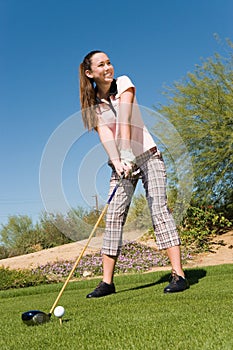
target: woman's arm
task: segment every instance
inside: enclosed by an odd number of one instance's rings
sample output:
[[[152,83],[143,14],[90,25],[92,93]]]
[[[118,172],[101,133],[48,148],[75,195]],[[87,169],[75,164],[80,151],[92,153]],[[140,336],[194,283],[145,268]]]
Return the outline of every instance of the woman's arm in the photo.
[[[125,173],[125,168],[122,164],[120,160],[120,157],[113,134],[110,128],[106,125],[102,125],[96,128],[99,135],[101,143],[102,143],[109,157],[109,158],[113,165],[118,175],[121,176],[124,171]]]
[[[120,98],[119,117],[119,121],[120,143],[120,155],[121,161],[125,168],[125,173],[128,175],[131,171],[134,164],[135,158],[131,148],[131,121],[133,104],[135,92],[135,88],[131,87],[125,91],[121,94]]]
[[[106,125],[102,125],[97,127],[97,131],[99,135],[101,141],[111,161],[115,168],[116,172],[120,175],[124,172],[126,177],[128,176],[131,170],[133,162],[134,156],[131,150],[131,122],[132,106],[135,92],[134,88],[129,88],[121,94],[120,99],[119,113],[119,117],[118,124],[119,122],[120,144],[119,146],[120,150],[120,155],[115,141],[113,133],[110,128]]]
[[[133,102],[135,93],[135,89],[132,87],[122,93],[120,97],[119,118],[120,143],[120,149],[123,150],[127,150],[131,149],[131,119]]]

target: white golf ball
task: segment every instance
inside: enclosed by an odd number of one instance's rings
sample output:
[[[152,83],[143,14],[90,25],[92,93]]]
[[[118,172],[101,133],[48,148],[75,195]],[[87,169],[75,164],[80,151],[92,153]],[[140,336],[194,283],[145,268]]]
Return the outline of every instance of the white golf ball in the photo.
[[[54,315],[59,318],[60,318],[64,315],[65,311],[64,307],[62,306],[57,306],[54,310]]]

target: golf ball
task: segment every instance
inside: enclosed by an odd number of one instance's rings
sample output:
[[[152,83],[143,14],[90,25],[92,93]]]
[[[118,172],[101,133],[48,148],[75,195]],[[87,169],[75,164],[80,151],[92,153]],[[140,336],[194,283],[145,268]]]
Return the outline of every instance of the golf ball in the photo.
[[[65,311],[64,307],[62,306],[57,306],[54,310],[54,315],[59,318],[60,318],[64,315]]]

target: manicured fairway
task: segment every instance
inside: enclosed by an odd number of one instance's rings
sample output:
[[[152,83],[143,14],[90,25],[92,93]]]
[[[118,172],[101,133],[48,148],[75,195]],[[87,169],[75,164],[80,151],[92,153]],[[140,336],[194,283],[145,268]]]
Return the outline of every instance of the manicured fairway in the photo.
[[[0,350],[42,349],[55,350],[62,349],[111,350],[158,350],[162,349],[207,350],[233,350],[233,265],[221,265],[221,266],[192,269],[186,271],[192,287],[188,290],[181,293],[170,295],[163,294],[163,288],[167,285],[168,272],[160,272],[117,276],[115,280],[117,293],[104,298],[90,300],[85,298],[86,294],[94,288],[99,280],[94,279],[69,283],[59,303],[65,307],[66,311],[62,327],[53,315],[49,323],[40,326],[28,327],[21,320],[21,313],[36,308],[48,313],[62,285],[60,284],[5,291],[0,292],[0,308],[1,312],[0,325]]]

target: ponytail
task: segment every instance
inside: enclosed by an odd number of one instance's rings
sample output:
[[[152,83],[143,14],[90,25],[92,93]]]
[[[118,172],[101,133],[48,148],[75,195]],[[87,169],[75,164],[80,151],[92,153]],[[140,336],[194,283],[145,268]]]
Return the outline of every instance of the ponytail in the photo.
[[[91,70],[91,58],[95,53],[99,53],[103,51],[101,51],[95,50],[97,51],[92,51],[88,54],[85,57],[83,61],[80,65],[79,68],[80,90],[80,100],[82,115],[84,126],[86,128],[89,130],[96,129],[97,125],[96,105],[94,82],[92,78],[88,78],[85,73],[86,70]]]

